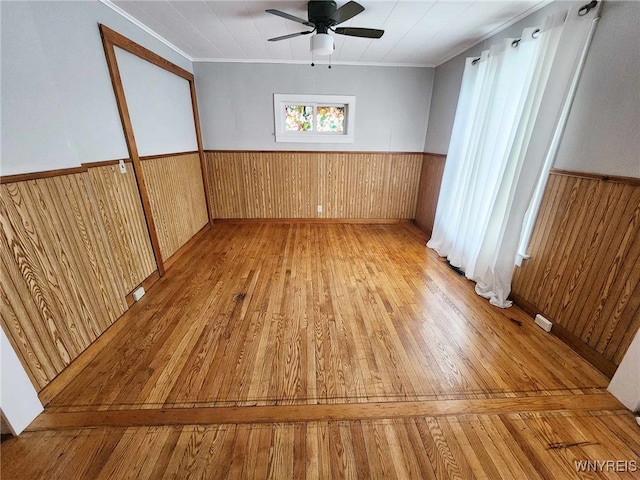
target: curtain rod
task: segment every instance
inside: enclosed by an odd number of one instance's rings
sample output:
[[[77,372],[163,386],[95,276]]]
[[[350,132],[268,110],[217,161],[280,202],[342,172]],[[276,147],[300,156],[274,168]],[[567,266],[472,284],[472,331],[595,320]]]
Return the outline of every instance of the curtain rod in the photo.
[[[531,37],[535,39],[539,36],[540,31],[539,27],[532,32]],[[521,41],[521,38],[517,38],[519,39],[514,39],[511,44],[512,47],[517,47]],[[481,57],[478,57],[471,61],[472,65],[475,65],[480,61]]]
[[[587,14],[594,8],[597,6],[598,2],[597,0],[592,0],[591,2],[582,6],[578,11],[578,16],[583,16]],[[521,41],[521,37],[512,41],[511,46],[515,48],[518,46]],[[532,32],[532,38],[537,38],[540,32],[539,28]],[[471,61],[471,65],[475,65],[480,61],[481,57],[478,57]]]

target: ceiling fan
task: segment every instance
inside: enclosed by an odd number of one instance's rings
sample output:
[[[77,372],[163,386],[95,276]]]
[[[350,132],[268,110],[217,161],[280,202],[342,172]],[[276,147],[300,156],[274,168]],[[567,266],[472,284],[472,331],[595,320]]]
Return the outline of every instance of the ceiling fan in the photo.
[[[308,2],[308,21],[279,10],[267,9],[266,12],[297,22],[312,28],[312,30],[304,31],[268,39],[268,41],[278,41],[315,33],[311,38],[311,49],[313,53],[320,55],[330,55],[334,49],[333,38],[329,35],[329,31],[342,35],[367,38],[381,38],[385,30],[367,28],[345,27],[335,27],[338,25],[354,17],[364,11],[364,7],[354,1],[349,1],[338,9],[335,1],[321,1],[313,0]]]

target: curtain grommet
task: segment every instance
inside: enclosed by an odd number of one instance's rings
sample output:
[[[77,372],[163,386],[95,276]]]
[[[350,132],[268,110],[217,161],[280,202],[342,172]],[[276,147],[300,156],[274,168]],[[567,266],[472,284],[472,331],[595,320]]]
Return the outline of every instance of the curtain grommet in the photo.
[[[592,0],[590,3],[583,6],[579,9],[578,14],[579,16],[583,16],[589,14],[590,10],[596,7],[598,2],[596,0]]]

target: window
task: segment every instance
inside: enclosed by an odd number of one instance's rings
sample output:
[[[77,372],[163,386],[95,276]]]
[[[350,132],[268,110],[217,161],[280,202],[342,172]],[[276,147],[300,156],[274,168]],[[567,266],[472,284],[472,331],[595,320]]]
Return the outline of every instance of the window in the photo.
[[[294,95],[274,94],[275,137],[277,142],[344,143],[352,143],[354,135],[353,129],[355,114],[355,96],[317,95]]]

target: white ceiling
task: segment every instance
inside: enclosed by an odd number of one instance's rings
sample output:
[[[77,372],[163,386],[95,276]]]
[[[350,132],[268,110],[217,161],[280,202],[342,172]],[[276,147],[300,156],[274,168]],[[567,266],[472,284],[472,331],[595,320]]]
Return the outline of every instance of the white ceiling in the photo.
[[[385,29],[382,39],[368,39],[334,35],[335,52],[331,57],[332,63],[390,65],[436,66],[547,4],[550,0],[520,0],[514,1],[468,0],[400,1],[357,0],[366,10],[340,26],[363,27]],[[306,63],[311,61],[309,35],[269,43],[266,39],[309,29],[303,25],[265,12],[266,8],[274,8],[307,19],[306,1],[280,1],[270,0],[252,1],[158,0],[154,1],[102,0],[106,4],[140,24],[192,61],[222,61]],[[347,0],[337,0],[338,8]]]

